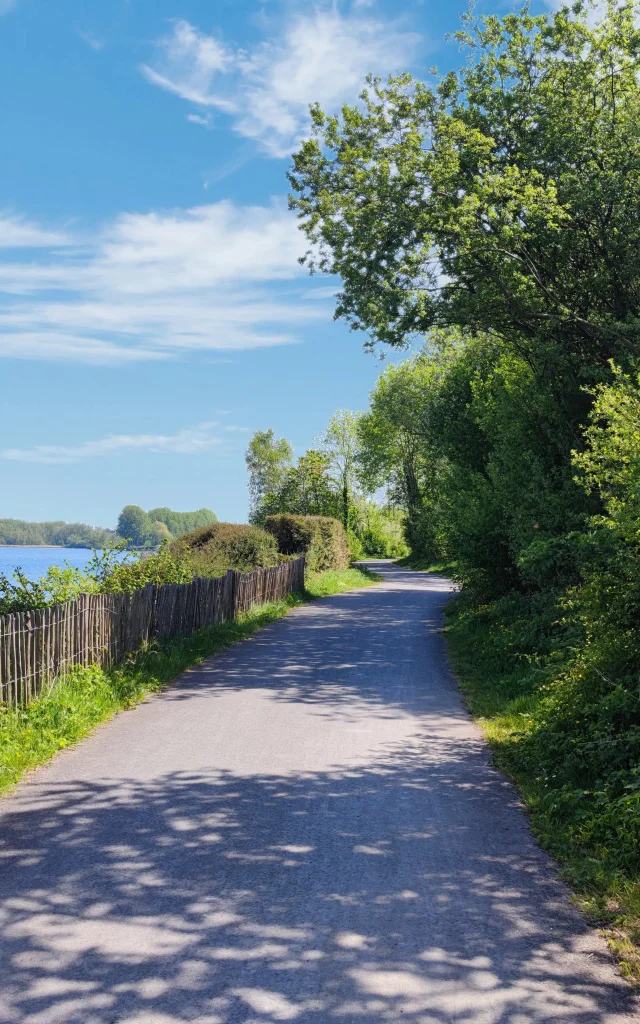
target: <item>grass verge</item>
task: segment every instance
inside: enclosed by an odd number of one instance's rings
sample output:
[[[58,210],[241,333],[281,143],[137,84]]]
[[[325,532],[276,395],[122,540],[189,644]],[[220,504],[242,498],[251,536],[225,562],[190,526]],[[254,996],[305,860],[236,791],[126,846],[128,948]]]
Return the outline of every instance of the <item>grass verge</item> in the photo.
[[[420,571],[434,573],[451,576],[455,579],[456,565],[456,561],[451,561],[433,562],[428,559],[410,555],[403,558],[396,560],[396,564],[402,567]]]
[[[25,772],[45,762],[61,749],[71,746],[86,736],[98,725],[174,680],[183,671],[284,616],[294,607],[314,599],[373,584],[380,578],[364,568],[308,574],[304,593],[254,608],[237,620],[204,630],[190,637],[152,643],[121,665],[110,669],[91,668],[77,669],[58,681],[49,693],[23,708],[11,710],[0,707],[0,793],[19,781]]]
[[[527,808],[533,831],[541,845],[558,861],[563,876],[576,895],[576,903],[606,937],[622,974],[635,984],[640,984],[640,865],[637,828],[638,791],[633,759],[624,755],[624,721],[619,721],[613,736],[607,711],[618,694],[610,679],[582,654],[586,644],[575,622],[566,619],[553,594],[511,595],[491,604],[479,605],[465,590],[451,601],[447,610],[447,638],[452,665],[470,710],[489,742],[495,764],[514,781]]]

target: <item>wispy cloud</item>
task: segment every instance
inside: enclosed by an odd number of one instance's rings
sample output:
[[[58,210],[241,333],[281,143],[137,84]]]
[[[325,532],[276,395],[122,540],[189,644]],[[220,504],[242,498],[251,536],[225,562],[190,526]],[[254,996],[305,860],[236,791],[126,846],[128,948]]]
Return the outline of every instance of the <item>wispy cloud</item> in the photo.
[[[0,260],[0,354],[14,358],[70,360],[105,364],[170,358],[188,350],[231,351],[297,342],[300,326],[327,315],[305,295],[310,288],[297,259],[305,247],[294,217],[281,205],[242,207],[225,201],[184,210],[122,215],[90,238],[68,237],[14,219],[7,222],[6,245],[50,246],[46,251],[20,251]]]
[[[84,30],[77,27],[75,30],[78,37],[92,49],[97,52],[103,49],[106,43],[89,30]]]
[[[208,128],[212,126],[213,122],[210,114],[204,115],[192,113],[187,115],[187,120],[192,123]]]
[[[0,15],[7,13],[15,7],[17,0],[0,0]]]
[[[154,66],[142,65],[140,70],[150,82],[176,94],[182,98],[203,106],[219,107],[223,109],[233,109],[233,105],[209,92],[214,74],[229,70],[235,61],[233,53],[211,36],[201,33],[186,21],[180,19],[175,21],[172,32],[157,42]]]
[[[158,41],[154,60],[140,69],[150,82],[203,109],[215,108],[229,115],[236,132],[257,142],[268,155],[278,157],[289,154],[308,130],[308,106],[316,100],[326,109],[334,112],[344,101],[356,99],[367,72],[383,75],[406,68],[411,64],[420,38],[399,24],[365,13],[362,0],[350,12],[342,13],[334,5],[290,18],[280,36],[264,40],[249,50],[233,49],[183,20],[175,22],[169,35]]]
[[[44,229],[20,216],[0,212],[0,248],[49,248],[59,245],[66,245],[70,238],[64,233]]]
[[[4,459],[27,462],[53,464],[72,463],[100,457],[118,455],[134,452],[185,454],[189,455],[202,453],[221,446],[225,442],[215,430],[220,426],[216,421],[201,423],[169,435],[157,434],[112,434],[98,440],[84,442],[74,446],[38,445],[31,448],[21,449],[5,449],[1,454]],[[244,428],[227,426],[221,429],[227,432]]]

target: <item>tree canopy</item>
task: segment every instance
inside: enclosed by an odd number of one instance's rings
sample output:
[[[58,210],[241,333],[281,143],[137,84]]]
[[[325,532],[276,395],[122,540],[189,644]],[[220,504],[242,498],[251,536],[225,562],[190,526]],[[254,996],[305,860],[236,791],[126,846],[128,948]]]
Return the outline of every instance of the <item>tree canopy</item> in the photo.
[[[293,205],[313,246],[306,259],[311,268],[341,275],[342,283],[336,314],[377,340],[397,347],[437,326],[488,332],[507,342],[551,377],[559,373],[589,380],[613,358],[624,366],[640,351],[638,305],[640,294],[640,117],[638,4],[608,3],[604,17],[594,25],[588,15],[593,5],[579,3],[550,15],[533,16],[527,8],[504,17],[468,15],[457,38],[467,51],[467,63],[432,87],[402,75],[384,82],[370,77],[359,106],[346,106],[337,118],[313,107],[314,134],[295,156],[290,176]]]
[[[285,477],[293,462],[293,448],[286,438],[277,438],[273,429],[255,432],[245,454],[245,461],[249,474],[250,516],[255,515],[256,511],[268,494],[276,492],[283,482]]]
[[[210,509],[204,508],[194,512],[177,512],[166,507],[160,507],[145,511],[140,507],[135,505],[126,505],[118,517],[117,532],[118,536],[131,541],[134,546],[157,546],[164,540],[175,539],[189,532],[217,521],[217,516]]]

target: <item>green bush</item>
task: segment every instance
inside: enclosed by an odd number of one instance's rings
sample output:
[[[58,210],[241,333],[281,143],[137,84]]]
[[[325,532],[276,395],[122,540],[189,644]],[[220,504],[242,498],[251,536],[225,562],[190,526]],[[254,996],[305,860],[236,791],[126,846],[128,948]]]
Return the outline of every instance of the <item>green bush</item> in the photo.
[[[279,552],[283,555],[305,554],[309,571],[322,571],[328,569],[343,569],[349,566],[351,559],[351,552],[348,537],[341,523],[336,518],[321,516],[309,516],[286,514],[268,516],[265,521],[265,529],[276,539]]]
[[[279,562],[278,549],[275,538],[269,533],[257,526],[217,522],[200,528],[184,535],[170,545],[168,552],[178,561],[192,570],[194,576],[221,576],[229,569],[247,573],[255,568],[273,566]]]
[[[363,523],[359,527],[356,532],[361,545],[363,555],[384,558],[400,558],[405,557],[411,552],[405,538],[406,517],[400,509],[385,508],[385,509],[374,507],[367,508]]]
[[[350,551],[350,553],[352,560],[357,560],[363,558],[367,553],[360,538],[356,532],[350,529],[347,534]]]
[[[168,584],[182,584],[191,582],[196,574],[186,558],[182,556],[174,556],[165,543],[158,553],[149,557],[138,555],[118,563],[113,559],[104,558],[104,566],[96,564],[99,559],[95,559],[92,567],[101,592],[112,593],[130,593],[143,588],[148,584],[160,586]]]
[[[29,580],[21,569],[17,567],[10,578],[0,572],[0,615],[42,608],[76,599],[81,594],[98,592],[98,585],[95,579],[75,567],[54,565],[49,567],[45,575],[36,581]]]

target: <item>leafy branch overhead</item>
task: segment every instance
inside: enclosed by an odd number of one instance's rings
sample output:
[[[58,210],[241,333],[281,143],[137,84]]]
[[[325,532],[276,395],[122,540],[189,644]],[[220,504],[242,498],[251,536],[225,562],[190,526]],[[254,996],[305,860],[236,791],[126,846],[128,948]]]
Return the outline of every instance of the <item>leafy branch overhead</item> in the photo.
[[[430,86],[403,74],[386,82],[371,77],[358,105],[345,107],[338,118],[313,108],[314,134],[293,158],[291,202],[312,245],[306,261],[311,269],[339,275],[343,283],[336,314],[377,341],[399,346],[438,325],[497,334],[538,365],[583,376],[588,366],[614,358],[625,367],[639,350],[640,248],[640,97],[637,78],[640,43],[636,2],[607,6],[606,16],[594,26],[586,18],[592,5],[578,4],[552,16],[533,16],[527,8],[501,18],[468,16],[457,39],[467,52],[467,63]]]

